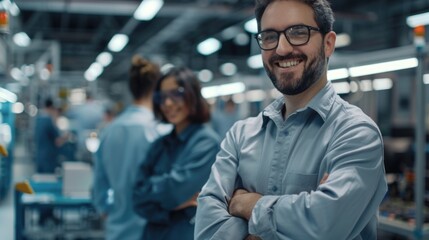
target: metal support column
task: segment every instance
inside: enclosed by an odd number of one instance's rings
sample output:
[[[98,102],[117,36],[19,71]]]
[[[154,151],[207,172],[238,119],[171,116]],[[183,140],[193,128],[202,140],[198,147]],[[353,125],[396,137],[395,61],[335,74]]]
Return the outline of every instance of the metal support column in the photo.
[[[423,239],[423,228],[425,215],[424,210],[425,188],[426,159],[426,140],[425,117],[425,87],[423,82],[423,78],[425,61],[425,55],[424,43],[422,46],[416,43],[416,50],[418,61],[418,65],[415,80],[416,78],[416,113],[415,136],[415,167],[415,204],[416,222],[414,234],[414,239],[419,240]],[[417,35],[417,28],[415,32]]]

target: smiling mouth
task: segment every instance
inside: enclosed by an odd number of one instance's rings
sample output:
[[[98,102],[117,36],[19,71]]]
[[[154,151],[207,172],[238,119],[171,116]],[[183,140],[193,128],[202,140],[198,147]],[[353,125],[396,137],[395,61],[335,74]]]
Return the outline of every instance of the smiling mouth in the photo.
[[[303,61],[301,60],[295,60],[291,61],[285,61],[277,62],[276,65],[282,68],[288,68],[296,66]]]

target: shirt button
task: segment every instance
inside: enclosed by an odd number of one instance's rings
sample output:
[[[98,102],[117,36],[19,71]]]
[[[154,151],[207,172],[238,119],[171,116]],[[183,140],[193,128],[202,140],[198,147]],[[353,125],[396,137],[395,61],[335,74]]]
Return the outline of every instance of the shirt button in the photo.
[[[273,192],[276,192],[278,190],[277,186],[273,186],[272,189]]]

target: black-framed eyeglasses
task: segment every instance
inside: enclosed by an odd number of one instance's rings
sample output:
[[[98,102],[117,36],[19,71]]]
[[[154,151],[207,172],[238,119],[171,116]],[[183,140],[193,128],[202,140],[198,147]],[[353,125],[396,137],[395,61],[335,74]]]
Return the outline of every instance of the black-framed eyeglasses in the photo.
[[[167,98],[174,102],[179,102],[183,101],[184,97],[184,92],[185,92],[183,87],[176,88],[178,89],[167,91],[158,91],[154,93],[154,102],[159,105],[160,105],[164,104],[167,99]]]
[[[320,32],[320,29],[315,27],[304,25],[295,25],[289,27],[282,31],[270,30],[265,30],[258,33],[255,36],[259,46],[263,50],[271,50],[277,48],[279,41],[280,33],[284,33],[285,36],[290,45],[295,46],[299,46],[307,44],[310,38],[311,30]]]

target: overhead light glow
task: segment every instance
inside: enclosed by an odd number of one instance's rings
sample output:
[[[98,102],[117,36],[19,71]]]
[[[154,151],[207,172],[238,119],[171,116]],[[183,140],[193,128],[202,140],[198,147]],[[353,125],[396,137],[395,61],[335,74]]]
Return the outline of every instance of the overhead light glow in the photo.
[[[429,12],[424,13],[415,15],[414,15],[407,17],[406,21],[407,25],[413,28],[421,25],[425,25],[429,24]]]
[[[392,61],[380,63],[361,66],[349,68],[350,76],[355,77],[370,75],[374,74],[394,71],[406,69],[413,68],[418,66],[418,62],[417,58],[407,58],[409,59],[405,59]]]
[[[124,34],[117,34],[112,37],[108,44],[108,49],[113,52],[120,52],[127,44],[129,40],[128,36]]]
[[[220,41],[214,38],[210,38],[198,44],[197,49],[200,54],[205,55],[209,55],[217,51],[221,48],[222,45]]]
[[[345,47],[351,44],[351,38],[349,34],[345,33],[340,33],[342,34],[337,34],[335,44],[335,48],[338,48]]]
[[[220,66],[220,71],[223,75],[228,76],[232,76],[237,73],[237,66],[235,64],[231,63],[225,63]]]
[[[104,70],[103,66],[98,62],[95,62],[91,64],[89,68],[85,71],[84,76],[88,81],[92,81],[96,80],[99,75],[101,75],[101,74]]]
[[[424,74],[423,76],[423,80],[424,84],[429,84],[429,74]]]
[[[19,15],[20,14],[20,10],[14,1],[10,6],[9,9],[9,13],[10,11],[11,15],[15,17]]]
[[[109,65],[112,61],[113,58],[111,53],[107,52],[103,52],[99,54],[96,59],[96,62],[100,63],[103,67],[105,67]]]
[[[258,32],[258,29],[257,22],[256,18],[254,18],[250,20],[245,23],[244,26],[245,30],[249,32],[254,34]]]
[[[266,97],[267,95],[265,91],[261,90],[253,90],[246,92],[246,100],[249,102],[259,102],[263,101]]]
[[[204,69],[198,72],[198,77],[200,81],[205,82],[209,82],[213,79],[213,75],[212,71],[211,71],[207,69]]]
[[[1,88],[0,86],[0,99],[13,103],[15,103],[17,100],[17,95],[14,93],[4,88]]]
[[[340,79],[344,79],[349,77],[348,69],[346,68],[342,68],[338,69],[328,70],[327,75],[328,80],[330,81]]]
[[[359,82],[359,86],[361,90],[361,91],[366,92],[371,91],[373,90],[372,85],[372,81],[370,80],[362,80]]]
[[[221,32],[221,36],[223,40],[229,40],[235,38],[238,33],[240,32],[240,28],[239,28],[236,26],[232,26],[230,27],[225,29]]]
[[[234,43],[240,46],[244,46],[248,44],[250,41],[250,39],[247,33],[242,33],[244,32],[237,34],[234,39]]]
[[[13,39],[14,43],[19,46],[22,47],[27,47],[31,44],[31,40],[28,35],[24,32],[20,32],[15,34],[14,33]]]
[[[261,68],[263,67],[263,63],[261,54],[256,55],[252,56],[247,59],[247,64],[250,68],[255,69]]]
[[[154,18],[155,16],[162,7],[164,3],[162,0],[143,0],[138,7],[134,13],[133,17],[138,20],[143,20],[148,21]]]
[[[17,102],[13,104],[12,107],[12,112],[16,114],[20,114],[24,111],[24,107],[23,103],[19,102]]]
[[[374,79],[373,82],[373,89],[376,90],[386,90],[391,89],[393,85],[393,81],[389,78],[382,78],[378,79]]]
[[[204,98],[212,98],[220,96],[230,95],[244,92],[245,88],[245,87],[244,83],[240,82],[234,82],[236,83],[231,83],[220,85],[205,87],[202,88],[201,92]]]
[[[351,89],[350,88],[350,84],[347,82],[335,82],[333,83],[332,84],[332,85],[337,93],[340,94],[345,94],[349,93]]]

